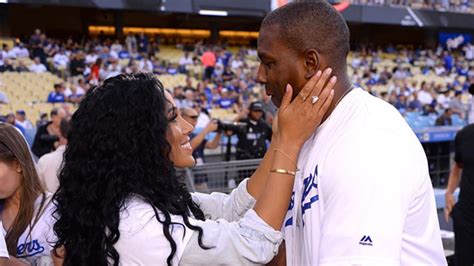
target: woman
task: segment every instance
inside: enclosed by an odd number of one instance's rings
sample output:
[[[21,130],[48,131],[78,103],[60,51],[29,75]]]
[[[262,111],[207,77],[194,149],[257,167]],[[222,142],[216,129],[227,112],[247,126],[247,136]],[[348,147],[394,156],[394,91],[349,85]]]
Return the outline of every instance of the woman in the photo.
[[[252,178],[244,181],[229,195],[217,193],[209,195],[199,194],[191,195],[176,177],[175,167],[190,167],[194,165],[189,137],[193,127],[180,116],[171,94],[163,90],[162,84],[150,74],[122,75],[106,80],[103,85],[88,92],[73,117],[65,156],[64,166],[60,175],[60,186],[54,197],[57,205],[57,221],[54,227],[58,240],[56,247],[65,250],[64,265],[153,265],[202,264],[207,263],[236,265],[266,263],[275,255],[282,240],[280,229],[289,204],[296,168],[296,160],[300,149],[304,142],[315,130],[332,100],[332,82],[322,91],[322,81],[315,86],[316,77],[301,91],[302,95],[320,95],[320,99],[315,105],[299,97],[291,103],[292,88],[288,87],[282,104],[278,129],[271,149]],[[304,121],[308,127],[295,126]]]
[[[52,195],[45,192],[39,180],[32,158],[25,140],[19,132],[11,126],[6,124],[0,124],[0,215],[2,227],[0,229],[0,233],[5,236],[6,244],[11,261],[16,262],[20,260],[30,263],[34,263],[44,256],[49,256],[52,249],[50,243],[55,240],[52,231],[52,208],[55,206],[51,203]]]

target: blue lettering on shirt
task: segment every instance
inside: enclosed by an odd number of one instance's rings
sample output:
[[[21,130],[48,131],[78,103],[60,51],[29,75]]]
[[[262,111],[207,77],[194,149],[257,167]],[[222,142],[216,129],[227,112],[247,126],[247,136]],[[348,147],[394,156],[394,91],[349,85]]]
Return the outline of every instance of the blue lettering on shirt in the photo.
[[[294,201],[295,193],[293,190],[291,197],[290,203],[289,206],[288,211],[291,211],[294,207]],[[293,224],[293,218],[291,215],[285,222],[285,227],[289,226]]]
[[[18,258],[24,258],[34,256],[34,255],[42,253],[45,249],[39,242],[37,239],[35,240],[30,241],[32,242],[28,242],[18,245],[17,250]]]
[[[317,188],[318,165],[316,165],[314,172],[307,177],[303,180],[304,188],[304,189],[301,201],[303,222],[303,227],[304,225],[304,216],[305,212],[309,209],[311,209],[313,203],[317,202],[319,199]]]

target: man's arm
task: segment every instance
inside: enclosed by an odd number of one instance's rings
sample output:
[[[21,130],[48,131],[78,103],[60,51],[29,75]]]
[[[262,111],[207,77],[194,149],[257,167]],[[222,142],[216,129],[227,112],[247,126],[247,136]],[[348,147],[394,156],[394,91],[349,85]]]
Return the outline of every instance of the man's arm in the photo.
[[[211,142],[206,142],[205,148],[208,149],[213,149],[217,148],[220,142],[222,134],[222,132],[218,132],[215,136]]]
[[[207,126],[197,135],[190,141],[191,147],[192,145],[193,150],[197,148],[202,142],[207,134],[213,131],[217,130],[217,121],[213,120],[210,122],[209,122]]]
[[[463,165],[455,162],[452,169],[451,170],[445,195],[445,207],[444,211],[446,223],[447,222],[449,221],[449,217],[455,204],[455,201],[453,193],[459,185],[461,177]]]

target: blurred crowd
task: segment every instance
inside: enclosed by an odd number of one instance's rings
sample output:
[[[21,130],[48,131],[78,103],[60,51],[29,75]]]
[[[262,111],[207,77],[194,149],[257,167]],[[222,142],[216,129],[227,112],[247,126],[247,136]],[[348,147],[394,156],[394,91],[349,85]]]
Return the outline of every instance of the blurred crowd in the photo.
[[[355,4],[378,5],[404,6],[409,6],[413,8],[418,8],[435,9],[439,11],[446,11],[463,12],[474,13],[474,4],[472,0],[351,0],[351,2]]]
[[[68,82],[55,84],[49,95],[45,96],[44,101],[52,103],[79,103],[89,89],[106,79],[121,73],[152,72],[159,75],[171,75],[182,74],[186,77],[182,84],[171,84],[164,81],[164,86],[173,94],[179,108],[193,108],[208,116],[197,122],[197,127],[205,128],[210,119],[208,114],[213,110],[223,110],[237,120],[247,116],[251,102],[259,101],[263,105],[264,113],[263,118],[270,124],[276,109],[260,84],[256,82],[258,59],[255,48],[242,47],[232,50],[224,45],[207,45],[202,41],[194,43],[177,44],[176,48],[181,50],[182,54],[177,62],[162,59],[160,52],[160,38],[148,36],[142,33],[137,35],[129,34],[122,40],[112,39],[101,35],[84,41],[82,45],[70,39],[64,40],[50,39],[38,29],[27,40],[19,40],[12,49],[4,44],[0,59],[0,71],[37,72],[53,72]],[[390,45],[384,48],[362,47],[354,50],[349,58],[353,83],[367,90],[374,95],[389,102],[402,112],[416,112],[441,115],[448,109],[465,121],[472,110],[468,89],[470,84],[474,83],[474,46],[469,43],[457,49],[448,51],[441,46],[434,50],[419,48],[394,47]],[[6,95],[0,91],[0,103],[8,101]],[[28,67],[22,62],[28,57],[34,60]],[[13,68],[12,60],[18,62]],[[426,80],[421,80],[419,76],[424,76]],[[10,113],[11,120],[16,115]],[[431,78],[436,77],[437,83]]]

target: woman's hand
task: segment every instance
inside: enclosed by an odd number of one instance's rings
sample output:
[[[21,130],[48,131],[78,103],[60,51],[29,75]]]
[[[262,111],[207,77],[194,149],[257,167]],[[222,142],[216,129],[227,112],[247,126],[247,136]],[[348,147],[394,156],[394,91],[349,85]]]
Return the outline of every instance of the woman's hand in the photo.
[[[337,80],[335,76],[331,77],[332,70],[328,68],[322,74],[320,70],[308,81],[295,99],[291,101],[293,91],[292,87],[288,85],[277,116],[277,121],[273,123],[277,128],[277,137],[279,144],[283,144],[287,148],[291,147],[294,152],[299,153],[300,149],[305,142],[314,132],[321,122],[324,116],[328,110],[334,97],[334,93],[333,88]],[[318,100],[313,100],[316,95]]]

